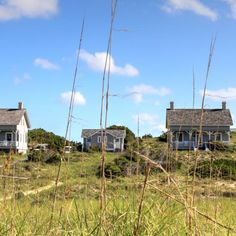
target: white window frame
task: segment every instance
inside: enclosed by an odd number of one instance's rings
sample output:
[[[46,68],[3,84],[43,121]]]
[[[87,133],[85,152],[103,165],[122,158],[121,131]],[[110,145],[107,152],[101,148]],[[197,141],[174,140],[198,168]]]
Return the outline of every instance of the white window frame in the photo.
[[[97,143],[101,143],[101,136],[97,136]]]

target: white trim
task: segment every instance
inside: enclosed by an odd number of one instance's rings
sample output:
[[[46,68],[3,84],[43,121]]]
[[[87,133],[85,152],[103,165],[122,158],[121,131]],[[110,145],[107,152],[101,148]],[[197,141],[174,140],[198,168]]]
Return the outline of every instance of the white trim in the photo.
[[[101,143],[101,136],[97,136],[97,143]]]

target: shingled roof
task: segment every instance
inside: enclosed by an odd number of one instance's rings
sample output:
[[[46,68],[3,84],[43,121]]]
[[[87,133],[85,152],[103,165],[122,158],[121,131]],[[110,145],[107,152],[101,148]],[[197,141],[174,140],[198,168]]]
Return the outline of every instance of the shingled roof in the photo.
[[[166,124],[167,128],[170,126],[198,126],[200,125],[201,117],[201,109],[167,109]],[[233,124],[231,114],[229,109],[204,109],[203,117],[203,121],[202,125],[205,126],[232,126]]]
[[[29,128],[30,128],[30,124],[26,110],[27,109],[0,109],[0,125],[18,125],[23,116],[25,116],[26,121]]]
[[[107,129],[106,132],[113,136],[117,138],[125,138],[126,134],[126,130],[119,130],[111,129]],[[83,129],[82,132],[81,137],[83,138],[87,138],[92,136],[101,131],[99,130],[101,129]]]

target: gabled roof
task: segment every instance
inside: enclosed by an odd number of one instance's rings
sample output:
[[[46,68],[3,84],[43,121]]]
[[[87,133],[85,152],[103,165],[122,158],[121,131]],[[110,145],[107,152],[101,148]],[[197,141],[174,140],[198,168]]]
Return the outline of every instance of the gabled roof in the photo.
[[[166,124],[167,128],[170,126],[199,126],[201,121],[201,109],[167,109]],[[233,125],[232,117],[229,109],[204,109],[203,117],[203,121],[202,125],[205,126],[229,126]]]
[[[20,122],[23,116],[25,117],[28,128],[30,128],[30,124],[29,119],[27,114],[26,109],[0,109],[0,125],[18,125]]]
[[[122,130],[110,129],[106,129],[106,132],[114,137],[119,138],[125,138],[126,136],[126,130]],[[82,132],[81,137],[84,138],[88,138],[92,136],[101,131],[100,129],[83,129]]]

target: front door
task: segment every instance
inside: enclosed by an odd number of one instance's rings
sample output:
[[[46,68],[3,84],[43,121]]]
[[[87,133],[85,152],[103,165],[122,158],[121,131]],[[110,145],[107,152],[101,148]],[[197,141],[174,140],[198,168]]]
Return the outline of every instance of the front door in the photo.
[[[6,133],[6,141],[12,141],[13,139],[13,138],[12,135],[13,137],[12,133]]]

